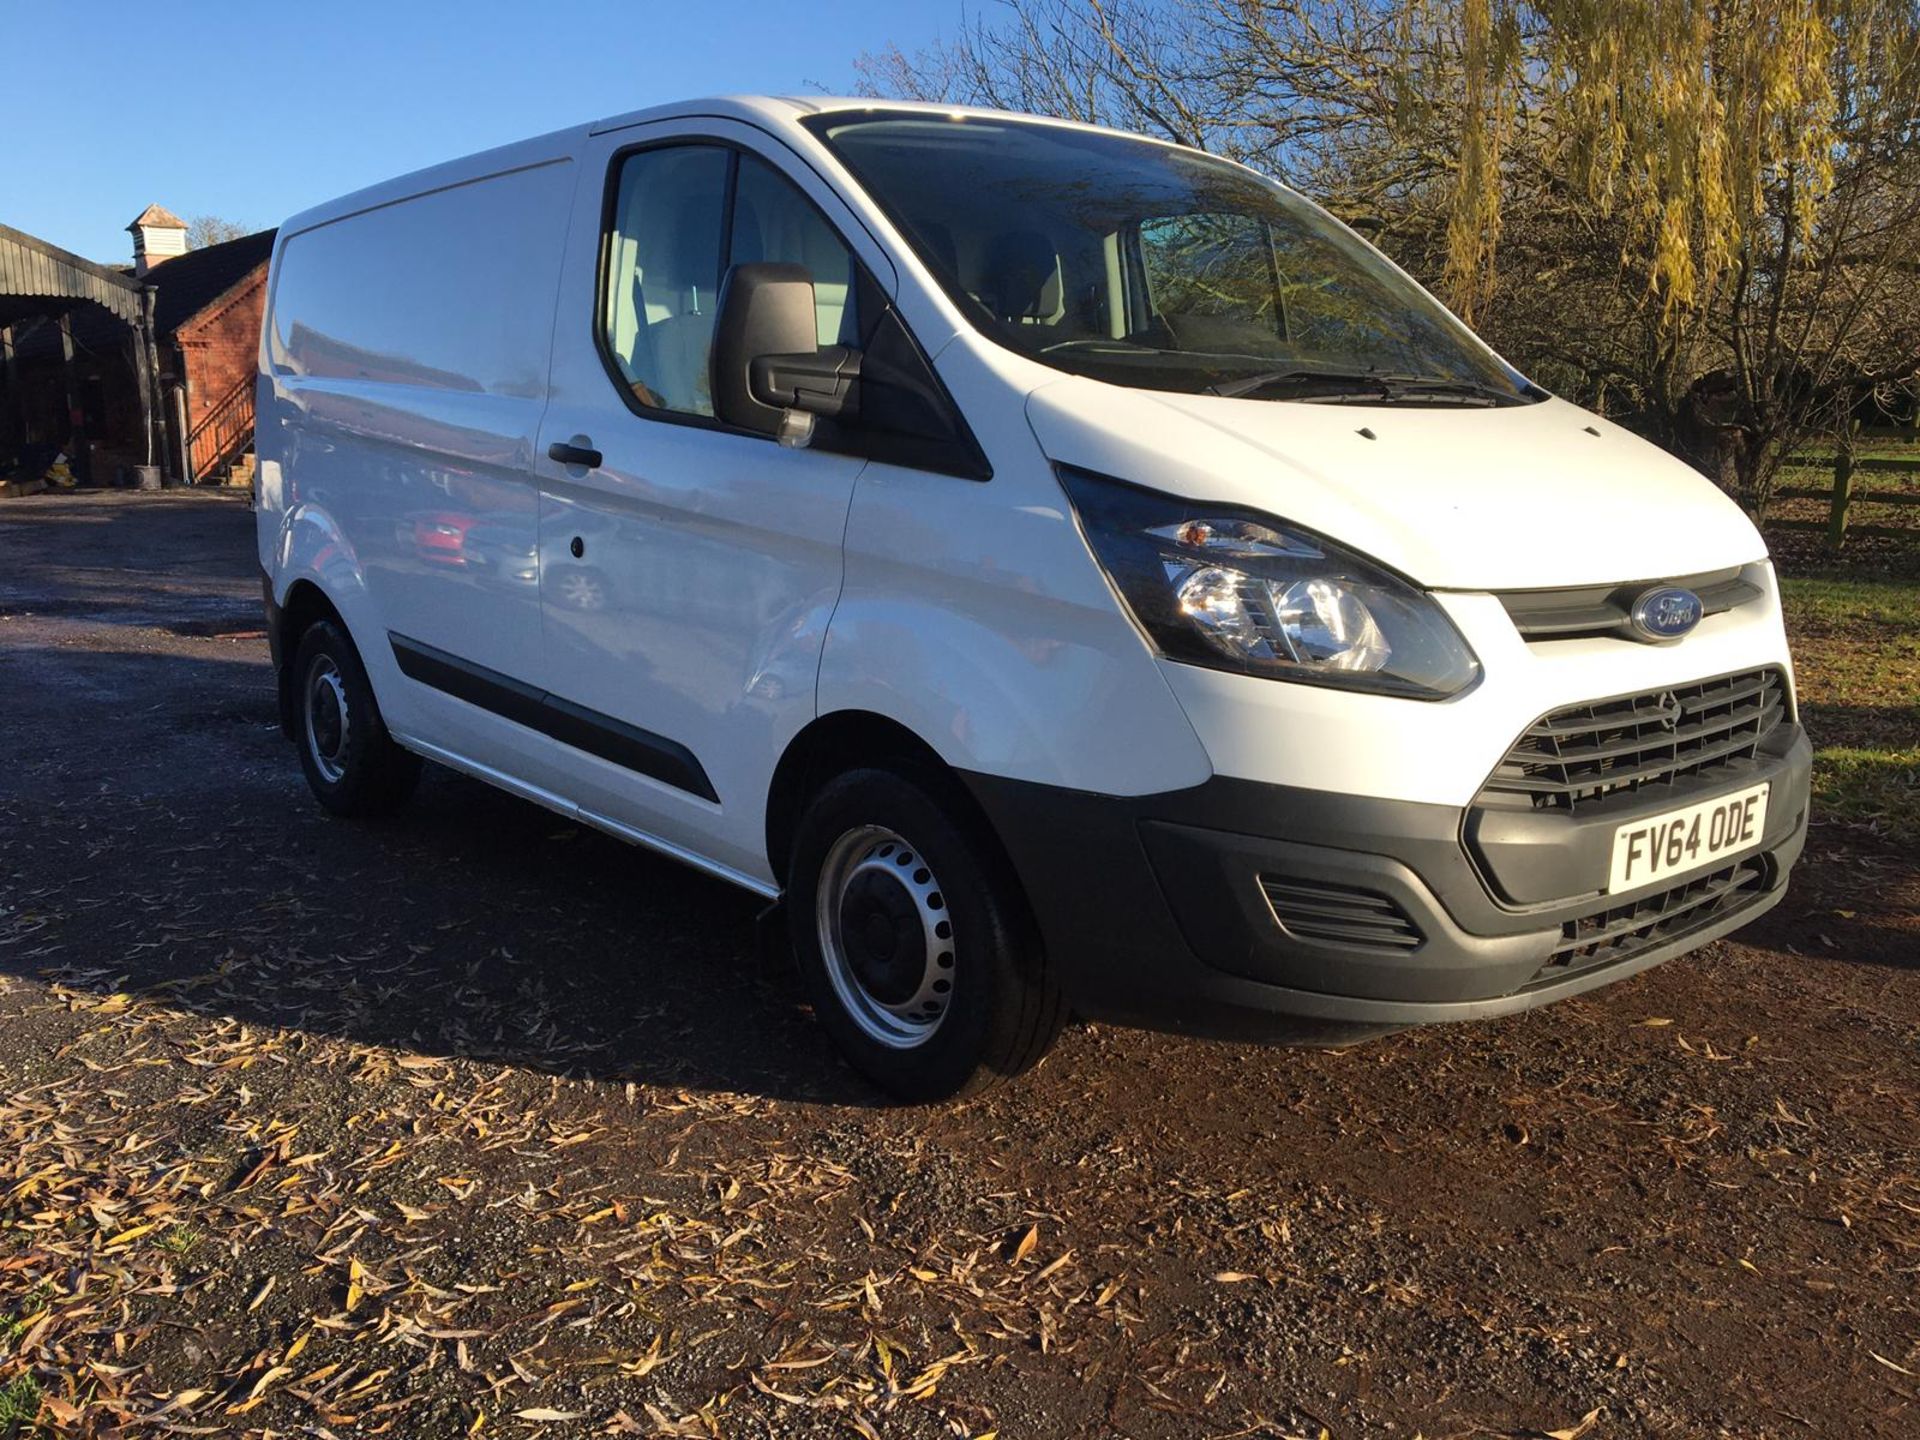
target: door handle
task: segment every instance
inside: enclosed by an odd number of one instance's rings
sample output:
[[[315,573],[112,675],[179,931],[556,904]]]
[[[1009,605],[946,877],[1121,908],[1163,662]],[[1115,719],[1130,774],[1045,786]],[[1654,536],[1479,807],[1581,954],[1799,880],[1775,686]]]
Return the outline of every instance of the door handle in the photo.
[[[556,441],[550,444],[547,451],[548,459],[564,465],[598,469],[603,463],[602,453],[586,442],[586,437],[575,437],[583,443]]]

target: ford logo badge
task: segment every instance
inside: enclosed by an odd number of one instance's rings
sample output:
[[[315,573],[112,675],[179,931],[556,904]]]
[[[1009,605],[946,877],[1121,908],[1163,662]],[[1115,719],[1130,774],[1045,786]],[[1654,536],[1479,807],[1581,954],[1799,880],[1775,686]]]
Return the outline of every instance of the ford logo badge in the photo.
[[[1698,594],[1675,585],[1651,588],[1638,596],[1631,607],[1629,619],[1635,632],[1646,639],[1658,642],[1679,640],[1694,629],[1703,617],[1703,606]]]

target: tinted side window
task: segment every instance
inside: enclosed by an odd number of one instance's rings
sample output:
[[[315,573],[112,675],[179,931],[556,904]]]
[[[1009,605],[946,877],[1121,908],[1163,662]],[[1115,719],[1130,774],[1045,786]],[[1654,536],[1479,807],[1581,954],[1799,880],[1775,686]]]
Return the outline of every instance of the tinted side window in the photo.
[[[740,156],[729,263],[782,262],[806,266],[814,283],[818,344],[857,344],[852,255],[826,220],[798,188],[768,164],[750,155]]]
[[[730,154],[721,147],[691,145],[644,150],[629,156],[622,164],[608,244],[607,287],[602,318],[604,341],[638,404],[697,415],[712,415],[708,364],[716,299],[724,266],[723,229]]]

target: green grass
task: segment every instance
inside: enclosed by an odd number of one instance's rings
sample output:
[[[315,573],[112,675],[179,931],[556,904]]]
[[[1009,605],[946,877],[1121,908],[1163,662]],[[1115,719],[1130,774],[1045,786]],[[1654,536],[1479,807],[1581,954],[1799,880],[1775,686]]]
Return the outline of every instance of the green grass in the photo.
[[[1847,747],[1828,747],[1815,751],[1814,802],[1828,817],[1866,826],[1908,844],[1920,843],[1920,826],[1915,823],[1920,811],[1920,747],[1896,751],[1866,750]]]
[[[41,1386],[32,1374],[24,1372],[0,1387],[0,1440],[28,1440],[43,1433],[37,1422],[42,1406]],[[21,1297],[13,1314],[0,1318],[0,1359],[4,1359],[12,1350],[15,1344],[40,1317],[52,1292],[43,1282]]]
[[[184,1258],[192,1253],[200,1244],[202,1237],[198,1232],[184,1225],[175,1225],[157,1242],[162,1249],[180,1258]]]
[[[0,1440],[25,1440],[41,1433],[37,1421],[42,1408],[42,1392],[38,1381],[30,1374],[23,1373],[0,1389]]]
[[[19,1302],[13,1314],[0,1319],[0,1359],[4,1359],[14,1343],[40,1316],[52,1294],[50,1287],[44,1281],[34,1286]]]
[[[1826,574],[1783,577],[1782,588],[1790,626],[1797,620],[1811,620],[1828,624],[1864,620],[1891,627],[1920,631],[1920,586],[1893,580]]]
[[[1915,439],[1915,432],[1902,431],[1895,434],[1861,434],[1856,439],[1854,448],[1855,458],[1892,459],[1899,460],[1920,459],[1920,439]],[[1829,458],[1839,449],[1839,436],[1822,435],[1809,438],[1792,448],[1792,455],[1799,456]]]
[[[1920,583],[1888,578],[1861,578],[1837,566],[1826,573],[1784,579],[1782,586],[1787,625],[1793,646],[1802,710],[1815,747],[1814,791],[1817,811],[1828,818],[1863,827],[1904,846],[1920,844]]]
[[[1920,459],[1920,445],[1894,440],[1872,440],[1861,442],[1854,450],[1856,459],[1878,459],[1901,460]],[[1821,459],[1830,464],[1836,449],[1831,442],[1820,442],[1798,447],[1793,451],[1794,456]]]

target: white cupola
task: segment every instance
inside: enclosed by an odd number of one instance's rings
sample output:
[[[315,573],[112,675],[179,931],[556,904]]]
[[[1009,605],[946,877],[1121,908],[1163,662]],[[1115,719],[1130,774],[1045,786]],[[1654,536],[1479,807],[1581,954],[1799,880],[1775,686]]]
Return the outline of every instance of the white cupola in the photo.
[[[133,236],[133,255],[136,275],[144,276],[154,267],[173,257],[186,253],[187,223],[162,206],[150,205],[127,227]]]

